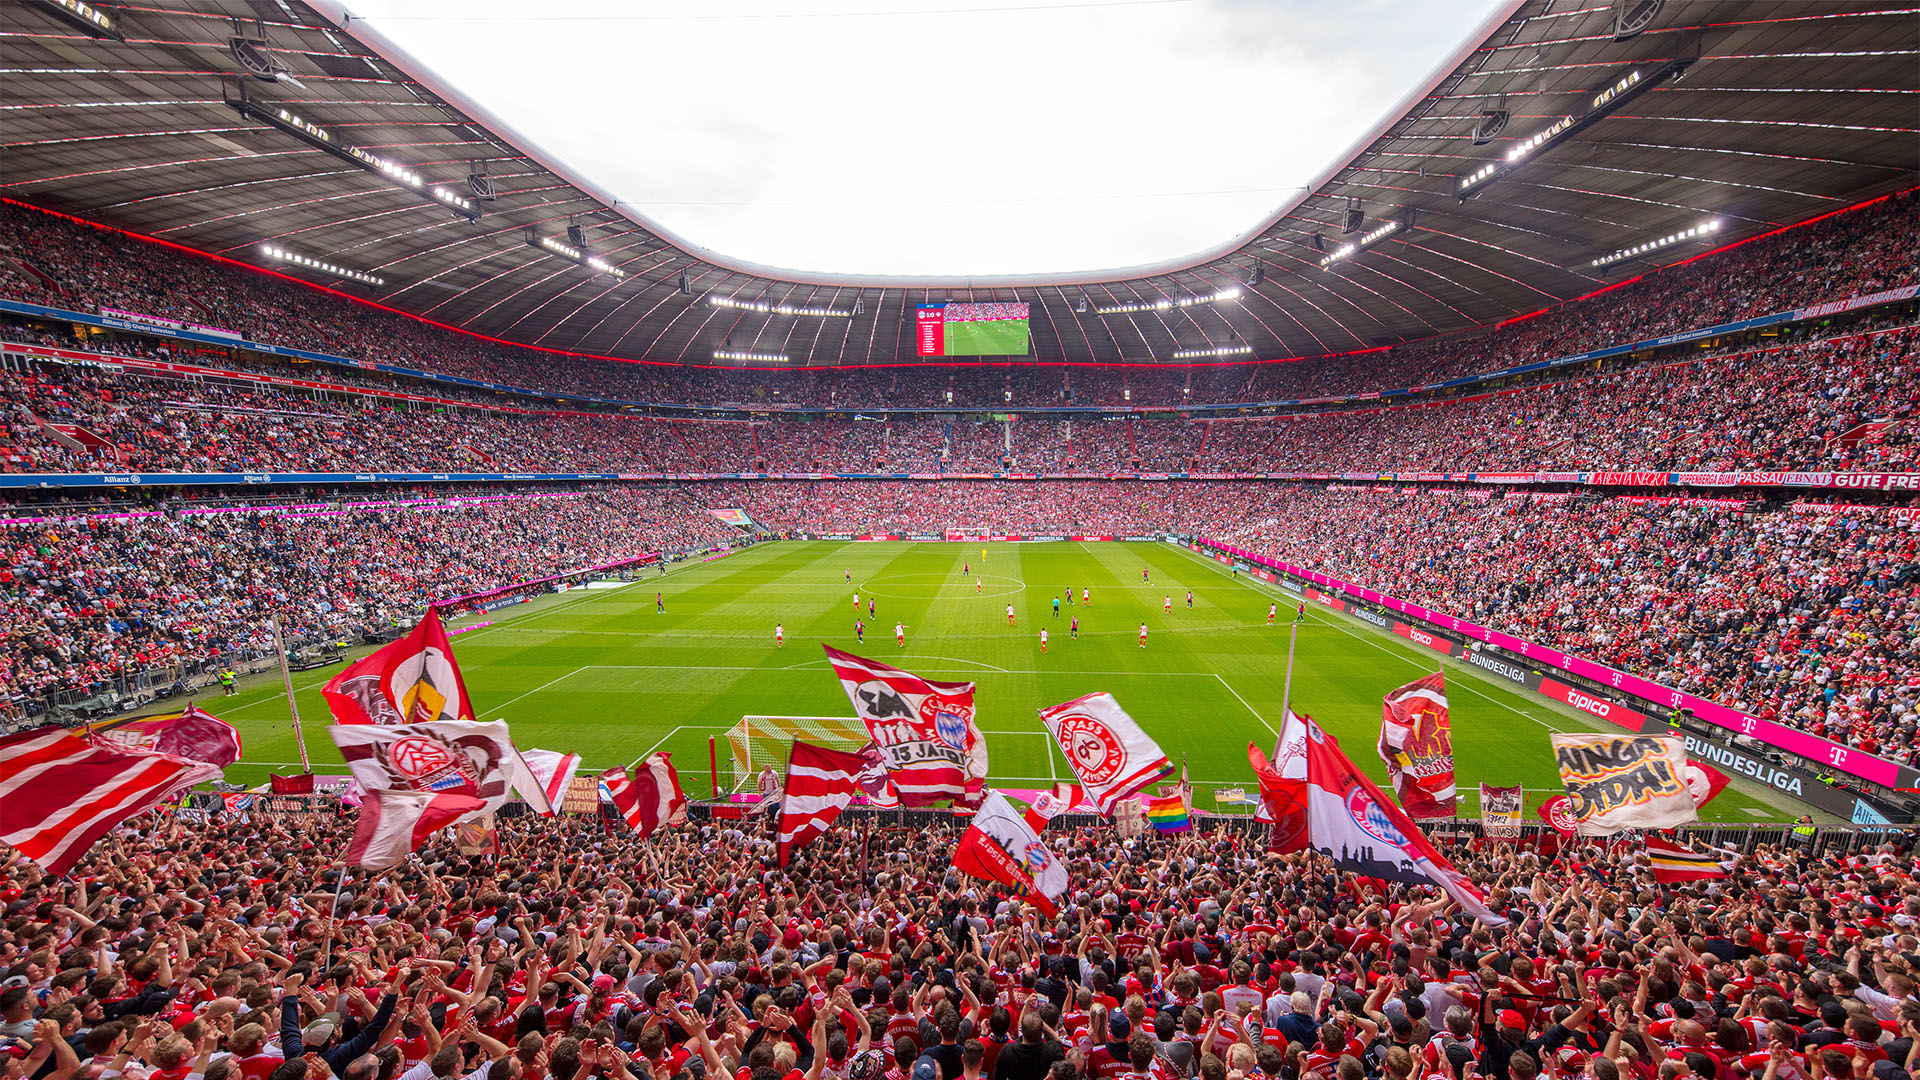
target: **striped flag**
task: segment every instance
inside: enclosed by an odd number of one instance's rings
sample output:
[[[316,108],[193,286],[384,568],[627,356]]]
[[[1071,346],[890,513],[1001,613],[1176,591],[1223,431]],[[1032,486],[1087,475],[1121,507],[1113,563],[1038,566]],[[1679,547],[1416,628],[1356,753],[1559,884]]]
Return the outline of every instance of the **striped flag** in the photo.
[[[191,787],[222,775],[218,765],[118,745],[104,740],[96,743],[63,728],[44,727],[0,738],[0,841],[10,845],[55,875],[64,875],[100,837],[117,825]]]
[[[902,806],[915,807],[946,801],[965,802],[975,797],[988,768],[986,743],[975,721],[974,684],[930,681],[898,668],[823,645],[823,650],[861,720],[882,754]]]
[[[1191,819],[1184,800],[1179,793],[1163,798],[1153,798],[1148,803],[1145,816],[1155,829],[1164,834],[1180,833],[1192,829]]]
[[[787,865],[793,851],[817,839],[850,803],[858,788],[860,775],[868,768],[868,760],[859,754],[836,751],[795,740],[791,747],[783,798],[780,809],[778,854],[781,867]]]
[[[611,800],[629,825],[645,838],[664,825],[677,827],[687,821],[686,800],[668,752],[658,752],[641,760],[630,775],[626,769],[611,769],[602,773],[600,779],[605,784]]]
[[[549,803],[555,808],[559,807],[580,766],[581,760],[578,755],[537,749],[521,750],[521,756],[537,782],[545,792]],[[548,813],[556,812],[551,808]]]
[[[1727,869],[1714,855],[1695,851],[1686,845],[1649,834],[1644,843],[1655,879],[1662,884],[1677,884],[1728,877]]]

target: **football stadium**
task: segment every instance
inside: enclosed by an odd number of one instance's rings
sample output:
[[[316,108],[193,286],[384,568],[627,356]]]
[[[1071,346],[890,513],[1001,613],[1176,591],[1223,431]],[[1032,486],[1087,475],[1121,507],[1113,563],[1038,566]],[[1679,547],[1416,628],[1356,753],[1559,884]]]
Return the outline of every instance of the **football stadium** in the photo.
[[[936,4],[668,0],[9,0],[0,25],[0,1080],[1911,1080],[1920,1057],[1920,9],[1886,0],[957,0]]]

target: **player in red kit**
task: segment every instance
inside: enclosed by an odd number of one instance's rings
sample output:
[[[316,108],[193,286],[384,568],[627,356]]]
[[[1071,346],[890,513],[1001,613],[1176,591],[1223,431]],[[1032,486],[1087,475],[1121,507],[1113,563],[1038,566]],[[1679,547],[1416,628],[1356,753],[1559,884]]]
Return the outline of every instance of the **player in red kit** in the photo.
[[[1040,648],[1043,655],[1047,653],[1048,635],[1048,631],[1044,628],[1039,631],[1039,638]]]
[[[1010,626],[1015,625],[1015,610],[1013,605],[1009,604],[1006,609],[1006,613],[1009,621]]]
[[[1148,629],[1147,624],[1143,622],[1140,626],[1139,631],[1139,647],[1143,649],[1147,646]]]

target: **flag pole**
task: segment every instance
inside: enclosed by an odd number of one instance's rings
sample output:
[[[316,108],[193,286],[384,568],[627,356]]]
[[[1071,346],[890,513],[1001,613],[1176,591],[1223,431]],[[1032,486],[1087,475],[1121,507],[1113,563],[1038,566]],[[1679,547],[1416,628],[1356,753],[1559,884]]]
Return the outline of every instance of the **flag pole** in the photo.
[[[1296,617],[1291,624],[1288,656],[1283,687],[1283,697],[1282,722],[1284,727],[1287,718],[1290,714],[1290,693],[1294,664],[1295,648],[1300,617]]]
[[[328,969],[333,938],[335,932],[340,900],[345,880],[350,868],[343,860],[336,882],[335,893],[328,913],[327,930],[327,937],[323,947],[323,959],[320,970],[324,971]]]
[[[294,733],[304,773],[311,774],[312,770],[304,739],[302,726],[295,699],[294,690],[280,623],[280,618],[276,613],[271,620],[275,644]]]

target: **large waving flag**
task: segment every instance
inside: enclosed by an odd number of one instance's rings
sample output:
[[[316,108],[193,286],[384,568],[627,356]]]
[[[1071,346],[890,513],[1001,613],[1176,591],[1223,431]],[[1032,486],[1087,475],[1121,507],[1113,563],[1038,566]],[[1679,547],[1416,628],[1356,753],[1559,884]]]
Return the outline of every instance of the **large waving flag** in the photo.
[[[779,864],[786,867],[793,851],[817,839],[851,802],[871,766],[871,760],[862,754],[837,751],[796,740],[791,746],[785,786],[780,808],[778,843]]]
[[[209,763],[87,738],[59,727],[43,727],[0,738],[0,839],[57,876],[67,873],[98,838],[122,822],[165,801],[181,791],[221,775],[221,768]]]
[[[1577,823],[1576,831],[1583,836],[1610,836],[1629,829],[1663,829],[1697,820],[1698,801],[1689,781],[1684,742],[1680,736],[1592,732],[1550,734],[1561,778],[1567,791],[1569,816]]]
[[[1050,916],[1055,912],[1054,900],[1068,889],[1067,867],[1046,845],[1035,826],[1036,815],[1019,813],[998,791],[987,794],[953,854],[953,867],[970,876],[1006,885],[1033,902],[1042,912]]]
[[[533,748],[521,751],[521,755],[550,803],[550,813],[562,803],[566,792],[577,774],[581,761],[578,755]]]
[[[631,827],[644,838],[663,826],[679,826],[687,821],[686,800],[668,752],[657,752],[640,761],[630,775],[626,769],[609,769],[600,775],[613,803]]]
[[[506,722],[437,721],[393,726],[362,724],[336,724],[327,729],[363,792],[388,791],[451,792],[476,798],[485,810],[498,810],[516,790],[537,813],[551,813],[552,807],[544,789],[512,743]]]
[[[1434,673],[1388,692],[1384,698],[1382,726],[1377,748],[1399,800],[1409,817],[1420,820],[1453,818],[1457,810],[1457,793],[1448,704],[1443,673]]]
[[[323,691],[336,723],[392,725],[442,720],[472,722],[476,719],[447,636],[436,610],[431,608],[411,632],[347,667],[327,683]]]
[[[367,791],[362,794],[355,836],[348,849],[348,864],[374,870],[383,870],[401,864],[435,832],[468,816],[484,813],[486,804],[473,796],[453,791],[439,792],[389,789]]]
[[[970,781],[979,781],[987,772],[986,742],[975,722],[974,683],[933,682],[895,667],[822,645],[853,706],[886,759],[888,771],[901,805],[911,807],[967,798]]]
[[[1038,711],[1042,722],[1061,747],[1088,799],[1103,814],[1111,814],[1115,803],[1171,771],[1171,761],[1109,693],[1097,692]]]
[[[241,760],[242,744],[237,732],[230,724],[188,703],[183,709],[104,721],[87,725],[87,733],[97,741],[104,739],[124,746],[183,758],[224,768]]]
[[[1307,775],[1308,813],[1312,847],[1333,861],[1339,869],[1370,878],[1440,886],[1468,915],[1490,925],[1503,925],[1508,921],[1490,909],[1481,893],[1434,848],[1410,818],[1345,756],[1334,739],[1308,720]]]

